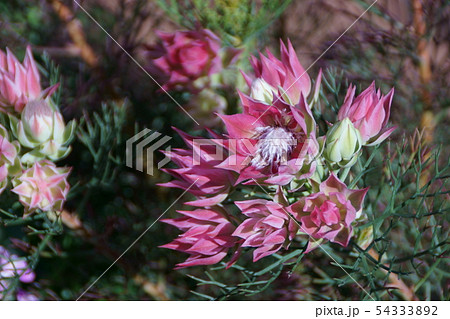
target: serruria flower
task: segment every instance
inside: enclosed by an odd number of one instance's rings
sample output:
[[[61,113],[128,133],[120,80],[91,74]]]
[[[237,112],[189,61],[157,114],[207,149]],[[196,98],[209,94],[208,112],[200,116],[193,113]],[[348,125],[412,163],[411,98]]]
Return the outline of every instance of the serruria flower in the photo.
[[[255,262],[264,257],[274,254],[283,247],[287,249],[291,241],[295,236],[299,228],[297,222],[290,217],[285,207],[278,203],[271,201],[259,199],[245,201],[235,202],[243,214],[249,217],[240,224],[232,235],[245,239],[241,246],[244,247],[256,247],[253,253],[253,261]]]
[[[20,120],[11,115],[9,116],[13,133],[17,138],[21,145],[31,150],[22,156],[21,160],[23,163],[30,164],[45,158],[56,161],[65,157],[70,153],[71,149],[69,144],[73,137],[75,129],[76,122],[72,121],[66,126],[60,112],[50,105],[50,101],[40,99],[29,102],[23,110]]]
[[[0,123],[0,195],[6,187],[9,175],[14,175],[20,172],[21,168],[20,161],[18,155],[19,146],[18,146],[17,142],[10,143],[7,131]]]
[[[45,160],[35,163],[32,167],[24,171],[21,176],[13,179],[13,192],[19,195],[19,200],[30,213],[37,209],[44,211],[61,211],[70,188],[67,179],[70,172],[69,168],[56,167],[55,163]]]
[[[325,240],[347,246],[353,233],[352,223],[362,214],[362,204],[368,189],[354,190],[348,189],[346,185],[339,180],[333,173],[328,178],[328,179],[321,183],[318,192],[305,197],[300,198],[297,202],[288,207],[289,212],[301,223],[300,230],[310,236],[306,253],[315,248]]]
[[[239,238],[232,236],[235,227],[231,222],[229,218],[229,214],[221,207],[216,206],[209,209],[198,209],[191,211],[178,211],[183,217],[175,219],[165,219],[161,221],[176,227],[184,232],[176,239],[170,243],[161,246],[161,247],[175,250],[190,254],[190,256],[185,262],[177,264],[176,269],[200,265],[208,265],[215,264],[223,260],[231,249],[236,246]],[[228,267],[235,262],[238,256],[238,251],[237,249],[228,263]]]
[[[41,88],[39,71],[33,57],[30,47],[27,47],[26,54],[23,63],[20,63],[19,61],[9,49],[6,49],[6,53],[0,50],[0,112],[7,112],[13,111],[20,113],[29,101],[40,98],[44,98],[52,94],[56,88],[56,86],[50,88],[44,91]]]
[[[165,77],[163,88],[168,90],[171,89],[191,87],[194,81],[204,76],[209,76],[222,70],[222,62],[220,54],[221,42],[219,38],[212,32],[206,29],[195,31],[177,31],[173,33],[156,32],[161,40],[159,45],[150,48],[149,55],[153,60],[150,67],[153,72],[157,72],[161,75]]]
[[[269,50],[266,50],[267,57],[260,52],[259,59],[253,56],[250,59],[256,79],[253,80],[252,77],[243,73],[245,79],[248,85],[251,89],[251,98],[267,104],[271,104],[275,100],[279,99],[288,104],[295,105],[301,102],[301,96],[306,97],[310,95],[312,87],[311,80],[308,74],[299,61],[295,51],[289,40],[287,49],[284,43],[280,41],[281,60],[277,59]],[[315,100],[320,88],[322,71],[320,71],[316,81],[314,96]]]
[[[162,169],[166,172],[173,176],[175,180],[166,183],[158,184],[160,186],[178,188],[185,190],[197,197],[197,199],[186,204],[202,207],[215,205],[225,200],[236,180],[236,174],[226,169],[217,168],[216,166],[221,163],[224,157],[227,153],[220,144],[214,143],[214,139],[198,139],[175,128],[187,145],[187,149],[174,149],[169,152],[163,152],[179,167],[175,169]],[[211,130],[210,132],[213,136],[219,138]]]
[[[217,167],[228,169],[239,173],[238,183],[244,181],[256,179],[269,184],[286,185],[295,178],[301,179],[310,176],[315,170],[315,159],[319,152],[319,146],[315,137],[316,125],[306,100],[302,98],[299,104],[295,106],[285,104],[280,102],[275,105],[269,105],[259,102],[241,94],[241,99],[244,110],[244,114],[226,115],[220,115],[226,126],[228,140],[223,142],[231,155]]]
[[[386,139],[394,131],[396,127],[386,128],[389,118],[394,91],[393,87],[386,96],[382,95],[380,90],[376,90],[375,83],[374,81],[368,88],[355,98],[355,86],[350,86],[343,104],[338,113],[338,119],[341,120],[348,117],[350,120],[359,131],[361,135],[363,143],[368,146],[377,145]]]

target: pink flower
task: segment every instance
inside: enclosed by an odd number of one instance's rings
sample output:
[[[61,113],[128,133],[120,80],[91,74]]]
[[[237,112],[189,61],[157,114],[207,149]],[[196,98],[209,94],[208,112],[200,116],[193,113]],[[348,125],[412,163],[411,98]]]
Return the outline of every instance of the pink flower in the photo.
[[[186,204],[203,207],[216,205],[221,202],[227,197],[230,190],[236,179],[235,174],[231,171],[215,167],[224,159],[221,155],[224,151],[221,146],[214,143],[213,140],[203,139],[197,139],[177,129],[175,129],[183,138],[188,148],[186,149],[176,149],[164,153],[180,168],[172,169],[165,169],[163,170],[177,179],[167,183],[158,184],[158,186],[179,188],[184,190],[189,189],[189,193],[199,198]],[[210,131],[211,135],[215,133]]]
[[[181,88],[192,86],[192,82],[201,77],[210,75],[221,71],[222,67],[222,62],[219,53],[221,46],[221,42],[219,38],[209,30],[205,29],[197,31],[177,31],[173,33],[156,32],[162,41],[158,46],[151,48],[148,55],[154,59],[150,68],[154,69],[166,77],[163,89],[172,89]]]
[[[350,86],[343,104],[339,111],[338,116],[339,120],[343,120],[344,118],[348,118],[360,132],[364,144],[368,146],[376,145],[380,143],[384,140],[394,131],[396,127],[386,128],[387,123],[389,119],[392,100],[394,92],[393,87],[386,96],[382,95],[380,90],[377,91],[374,82],[355,99],[355,86]]]
[[[16,299],[17,297],[17,301],[39,301],[39,298],[35,295],[34,294],[21,289],[20,288],[17,292]]]
[[[266,49],[267,57],[260,53],[260,60],[253,56],[251,58],[251,63],[253,67],[256,78],[255,82],[248,75],[243,74],[247,83],[252,89],[252,98],[265,102],[270,104],[274,99],[278,99],[276,95],[280,96],[283,101],[291,105],[295,105],[301,102],[301,96],[308,97],[311,91],[311,80],[306,71],[300,63],[293,47],[290,41],[288,41],[288,49],[281,40],[280,42],[281,60],[277,59],[269,50]],[[321,80],[321,71],[316,81],[315,96],[318,94]]]
[[[34,164],[32,167],[24,171],[21,176],[13,180],[14,187],[11,191],[19,195],[20,202],[31,212],[36,209],[40,209],[44,211],[53,211],[51,210],[61,211],[70,187],[67,181],[67,177],[70,172],[69,168],[57,168],[54,163],[46,160],[44,160]]]
[[[241,99],[244,110],[244,114],[226,115],[220,115],[226,126],[229,139],[223,143],[231,155],[222,163],[218,167],[235,171],[240,174],[237,183],[251,179],[259,179],[269,184],[286,185],[294,178],[300,179],[310,176],[315,170],[315,158],[320,150],[315,136],[316,124],[306,101],[303,97],[299,104],[295,106],[286,104],[278,100],[276,105],[268,105],[241,94]]]
[[[27,263],[25,259],[21,258],[14,254],[10,254],[3,246],[0,246],[0,279],[14,278],[15,276],[19,276],[21,282],[28,283],[34,281],[35,277],[35,273],[29,268]]]
[[[320,184],[320,191],[307,197],[303,197],[297,202],[293,204],[288,208],[292,215],[301,222],[301,226],[300,230],[312,237],[309,242],[306,252],[309,252],[324,240],[328,240],[346,247],[353,233],[352,224],[361,213],[363,201],[368,189],[356,190],[351,190],[332,173],[329,178]]]
[[[2,246],[0,246],[0,300],[6,298],[3,292],[9,288],[11,282],[14,278],[18,276],[20,281],[24,283],[28,283],[33,282],[35,278],[35,274],[33,270],[29,268],[28,264],[25,259],[11,253]]]
[[[260,259],[275,253],[283,247],[287,249],[291,240],[294,238],[298,230],[298,224],[288,214],[287,210],[278,203],[261,199],[235,202],[244,215],[249,217],[240,224],[232,235],[245,239],[241,247],[257,247],[253,253],[253,261],[255,262]]]
[[[218,263],[225,257],[230,249],[236,245],[238,238],[231,236],[236,227],[230,221],[227,212],[221,207],[215,206],[214,208],[208,209],[197,209],[193,211],[177,211],[185,216],[184,217],[173,219],[166,219],[161,221],[178,228],[185,232],[176,239],[170,243],[160,246],[162,247],[184,252],[190,254],[190,257],[184,262],[177,265],[176,269],[200,265],[209,265]],[[238,256],[236,252],[228,264],[228,267],[235,262]]]
[[[27,46],[26,54],[23,63],[20,63],[17,58],[13,55],[9,49],[6,49],[6,53],[0,50],[0,112],[9,112],[11,109],[18,113],[22,111],[25,105],[31,100],[50,95],[52,94],[56,87],[52,87],[44,91],[41,90],[39,71],[32,55],[31,48]]]

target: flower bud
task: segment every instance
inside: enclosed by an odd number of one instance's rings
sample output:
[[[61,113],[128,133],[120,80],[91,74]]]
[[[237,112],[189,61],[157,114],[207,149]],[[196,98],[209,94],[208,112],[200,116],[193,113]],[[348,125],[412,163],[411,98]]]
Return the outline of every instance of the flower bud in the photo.
[[[359,131],[362,139],[363,145],[372,146],[379,144],[389,136],[395,129],[395,127],[387,128],[394,91],[393,89],[385,96],[381,94],[380,90],[376,90],[375,83],[374,81],[368,88],[355,98],[355,92],[356,88],[354,86],[350,86],[343,104],[338,114],[338,119],[349,118],[350,120]]]
[[[65,157],[70,151],[69,143],[73,135],[75,127],[75,122],[73,121],[66,127],[64,121],[60,112],[56,110],[50,105],[50,101],[40,99],[29,102],[25,107],[22,113],[20,120],[12,116],[10,116],[12,130],[22,146],[31,150],[22,157],[21,162],[31,164],[39,160],[46,158],[50,159],[54,161]]]
[[[28,101],[39,97],[43,93],[40,82],[40,76],[36,62],[34,60],[30,47],[27,47],[25,57],[22,64],[11,51],[6,48],[6,52],[0,51],[0,112],[15,112],[20,113]]]
[[[273,96],[274,92],[276,94],[277,92],[278,91],[263,79],[261,78],[257,78],[252,84],[251,88],[251,92],[250,96],[254,99],[263,102],[267,104],[271,104],[273,100]]]
[[[325,159],[331,163],[335,163],[341,167],[348,167],[353,165],[357,159],[357,153],[360,151],[362,144],[361,136],[359,132],[348,118],[344,118],[343,120],[333,125],[333,127],[327,132],[324,154]]]

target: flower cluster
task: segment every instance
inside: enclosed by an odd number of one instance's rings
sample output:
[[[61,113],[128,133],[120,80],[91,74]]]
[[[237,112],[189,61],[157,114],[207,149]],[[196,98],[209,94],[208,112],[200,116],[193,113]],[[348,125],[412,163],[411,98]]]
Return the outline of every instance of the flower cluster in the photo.
[[[210,131],[212,138],[200,139],[178,131],[188,145],[188,149],[178,149],[168,154],[179,168],[166,170],[176,179],[161,186],[182,188],[198,198],[186,204],[203,208],[192,211],[180,211],[186,217],[164,220],[184,232],[180,237],[163,247],[185,252],[191,255],[186,262],[179,264],[177,268],[218,263],[229,253],[233,254],[227,265],[234,263],[245,247],[252,247],[254,261],[288,248],[293,241],[304,244],[304,251],[309,252],[327,241],[347,247],[352,236],[355,223],[364,219],[363,202],[368,189],[351,189],[344,183],[351,167],[356,163],[364,147],[377,145],[389,136],[395,128],[387,128],[393,94],[393,89],[385,97],[373,84],[355,98],[355,86],[350,86],[335,123],[328,123],[329,129],[321,137],[313,110],[318,103],[322,75],[320,71],[314,84],[300,63],[290,42],[286,45],[281,41],[280,60],[269,51],[257,57],[252,57],[253,75],[243,74],[249,88],[249,95],[239,91],[242,113],[229,115],[219,115],[226,128],[226,133],[222,136]],[[254,188],[261,189],[260,195]]]
[[[6,53],[0,50],[0,112],[3,122],[0,126],[0,193],[12,185],[11,192],[17,194],[20,202],[25,207],[25,215],[30,214],[39,209],[46,212],[55,211],[61,211],[69,190],[67,179],[70,169],[57,167],[54,162],[67,156],[71,150],[69,145],[75,131],[75,122],[73,121],[66,126],[62,116],[51,97],[58,85],[42,90],[37,64],[33,58],[30,47],[27,47],[25,59],[22,64],[7,48]]]
[[[36,276],[32,269],[28,265],[25,259],[21,258],[14,254],[12,254],[2,246],[0,246],[0,300],[6,300],[12,297],[14,298],[8,291],[12,282],[17,278],[22,283],[29,283],[33,282]],[[22,289],[18,289],[15,294],[15,298],[20,301],[34,301],[39,299],[36,296]]]

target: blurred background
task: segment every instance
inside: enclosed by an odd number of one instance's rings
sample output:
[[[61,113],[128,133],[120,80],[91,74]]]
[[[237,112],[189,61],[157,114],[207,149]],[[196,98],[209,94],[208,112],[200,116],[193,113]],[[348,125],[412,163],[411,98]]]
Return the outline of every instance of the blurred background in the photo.
[[[201,120],[199,128],[124,51],[128,52],[146,71],[149,64],[148,49],[159,41],[155,30],[169,32],[208,27],[222,40],[223,46],[236,48],[242,51],[238,61],[230,68],[218,93],[226,99],[225,113],[234,113],[239,107],[236,86],[243,91],[247,90],[238,70],[250,69],[248,57],[267,47],[274,53],[279,53],[279,39],[291,41],[303,66],[307,68],[320,57],[307,72],[315,79],[321,67],[327,76],[346,88],[351,83],[359,83],[358,89],[365,88],[374,80],[384,93],[395,86],[395,93],[390,122],[399,126],[391,140],[395,143],[413,135],[416,129],[424,133],[420,144],[431,148],[442,147],[444,166],[448,157],[450,58],[450,2],[443,0],[378,0],[364,16],[359,16],[374,2],[366,0],[254,0],[178,0],[77,0],[8,0],[0,2],[0,49],[7,47],[22,57],[29,43],[49,83],[51,76],[59,77],[62,86],[59,106],[67,120],[77,118],[80,125],[73,153],[62,163],[73,167],[71,178],[72,190],[63,217],[64,231],[53,239],[49,247],[41,256],[37,270],[37,281],[32,288],[44,299],[74,300],[153,223],[181,192],[155,185],[170,180],[169,176],[156,169],[153,177],[125,167],[125,140],[146,127],[173,137],[172,146],[183,144],[170,127],[174,126],[194,134],[201,134],[200,127],[209,126],[220,133],[222,124],[214,120],[214,106],[197,107],[189,93],[180,91],[171,92],[172,97]],[[328,271],[329,261],[318,251],[294,271],[282,270],[268,287],[255,294],[235,294],[216,285],[199,285],[199,280],[239,284],[238,270],[218,271],[201,267],[174,271],[174,266],[186,258],[183,254],[159,248],[177,235],[177,230],[157,222],[82,298],[88,300],[192,300],[214,298],[256,300],[359,300],[362,294],[357,286],[336,279],[344,274],[336,267]],[[437,275],[427,273],[436,260],[431,253],[429,259],[419,260],[415,277],[405,280],[406,286],[414,285],[428,274],[429,283],[412,292],[412,299],[445,299],[449,288],[448,269]],[[26,252],[33,243],[21,229],[0,227],[0,242],[12,241],[17,250]],[[173,217],[182,205],[178,203],[166,214]],[[406,252],[416,239],[411,237],[401,249]],[[391,278],[379,279],[379,287],[387,287]],[[385,298],[403,298],[390,290]],[[342,100],[345,89],[335,97]],[[269,280],[273,274],[269,273],[261,280]],[[448,227],[448,220],[440,224]]]

